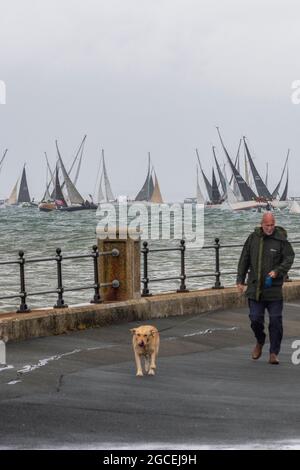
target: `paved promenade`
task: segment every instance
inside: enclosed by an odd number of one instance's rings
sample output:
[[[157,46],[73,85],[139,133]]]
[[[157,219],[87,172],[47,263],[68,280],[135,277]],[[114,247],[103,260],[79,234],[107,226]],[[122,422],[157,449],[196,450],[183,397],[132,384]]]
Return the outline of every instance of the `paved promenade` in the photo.
[[[129,329],[141,323],[126,323],[44,338],[33,339],[7,345],[7,368],[0,371],[0,449],[114,449],[118,448],[131,449],[252,448],[300,447],[300,366],[292,363],[292,342],[300,337],[300,300],[286,303],[284,322],[284,338],[279,366],[268,365],[268,343],[264,349],[263,355],[257,363],[249,358],[254,344],[246,308],[234,309],[186,317],[173,317],[149,321],[161,330],[161,346],[156,377],[136,377]]]

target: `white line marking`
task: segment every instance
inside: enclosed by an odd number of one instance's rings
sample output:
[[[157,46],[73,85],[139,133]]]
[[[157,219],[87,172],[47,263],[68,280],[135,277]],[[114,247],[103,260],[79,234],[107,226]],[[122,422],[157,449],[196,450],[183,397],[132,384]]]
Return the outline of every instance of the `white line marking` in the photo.
[[[111,348],[115,345],[111,344],[109,345],[108,345],[96,347],[85,349],[76,349],[72,351],[53,356],[39,360],[37,364],[29,365],[24,365],[23,368],[18,370],[17,373],[18,376],[31,372],[42,367],[46,366],[49,362],[58,360],[66,356],[69,356],[83,351],[90,350],[98,350]],[[22,380],[15,380],[7,383],[11,385],[17,383],[22,382]],[[10,368],[14,368],[14,366],[7,366],[5,369]],[[4,369],[0,369],[0,371],[5,370]]]
[[[182,336],[164,338],[164,340],[171,341],[171,340],[175,340],[182,337],[184,338],[186,337],[190,337],[199,335],[203,335],[210,334],[216,331],[232,331],[237,330],[240,328],[238,327],[231,327],[227,328],[218,327],[214,328],[208,328],[205,330],[201,330],[191,333],[182,335]]]

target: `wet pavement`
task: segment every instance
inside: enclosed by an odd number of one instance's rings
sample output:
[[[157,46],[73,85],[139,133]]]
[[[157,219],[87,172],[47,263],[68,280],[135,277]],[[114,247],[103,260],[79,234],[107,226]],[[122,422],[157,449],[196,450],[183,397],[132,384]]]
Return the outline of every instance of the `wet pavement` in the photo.
[[[7,368],[0,368],[0,449],[121,449],[258,448],[287,447],[300,448],[300,402],[299,398],[300,380],[300,366],[292,363],[292,354],[298,352],[291,347],[293,342],[300,339],[300,301],[285,304],[284,323],[284,338],[278,366],[268,364],[268,344],[266,344],[261,358],[257,361],[251,360],[251,351],[255,342],[250,329],[247,309],[235,309],[186,317],[173,317],[142,322],[154,324],[161,332],[161,346],[155,376],[136,377],[129,329],[142,323],[126,323],[62,335],[6,344]]]

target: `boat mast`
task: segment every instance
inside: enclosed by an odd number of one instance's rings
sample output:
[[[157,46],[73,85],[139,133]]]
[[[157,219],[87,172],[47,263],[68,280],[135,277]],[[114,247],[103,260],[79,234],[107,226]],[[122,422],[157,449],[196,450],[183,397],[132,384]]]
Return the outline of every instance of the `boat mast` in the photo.
[[[4,153],[0,161],[0,170],[1,172],[3,161],[4,163],[4,160],[8,151],[8,150],[7,148],[4,152]]]

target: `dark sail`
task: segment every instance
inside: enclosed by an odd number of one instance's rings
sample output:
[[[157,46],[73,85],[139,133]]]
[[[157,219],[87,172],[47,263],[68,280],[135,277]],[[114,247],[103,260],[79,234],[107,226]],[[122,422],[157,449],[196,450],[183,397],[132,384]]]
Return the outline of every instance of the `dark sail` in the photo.
[[[53,194],[53,198],[55,202],[55,204],[59,207],[66,207],[67,205],[60,185],[58,173],[58,163],[56,164],[55,177],[55,185]]]
[[[234,165],[237,168],[239,168],[239,156],[240,148],[242,140],[243,139],[240,139],[238,148],[236,157]],[[232,175],[229,181],[229,184],[230,186],[234,177],[233,174]]]
[[[246,152],[251,169],[253,177],[257,191],[259,197],[263,197],[267,199],[272,199],[272,196],[262,179],[259,174],[255,166],[249,151],[246,141],[244,136],[243,138]]]
[[[150,201],[152,194],[154,190],[154,185],[152,175],[150,171],[150,152],[148,155],[148,170],[147,174],[146,179],[143,186],[137,195],[135,199],[135,201]]]
[[[288,151],[284,166],[280,179],[280,180],[272,194],[272,197],[275,198],[277,197],[279,193],[279,189],[282,181],[286,166],[287,165],[290,151],[290,149],[288,149]]]
[[[285,187],[280,199],[280,201],[285,201],[287,200],[288,188],[288,169],[287,172],[287,178]]]
[[[216,165],[219,176],[220,181],[221,183],[223,194],[224,195],[225,195],[227,190],[226,187],[226,181],[224,176],[220,168],[218,161],[216,157],[215,151],[215,147],[214,146],[212,147],[214,158]]]
[[[196,152],[199,164],[202,174],[205,184],[207,192],[209,199],[210,203],[212,200],[212,186],[205,174],[202,168],[201,161],[200,163],[200,158],[198,153],[198,149],[196,149]]]
[[[18,197],[17,203],[30,202],[31,202],[28,187],[26,175],[25,165],[24,165],[21,179]]]
[[[219,204],[221,200],[221,196],[218,187],[217,182],[215,176],[214,169],[212,169],[212,203],[215,204]]]
[[[217,126],[217,131],[225,154],[228,160],[232,172],[238,185],[241,195],[245,201],[250,201],[257,198],[255,194],[252,190],[247,184],[238,171],[231,160],[231,159],[224,144],[218,127]]]

